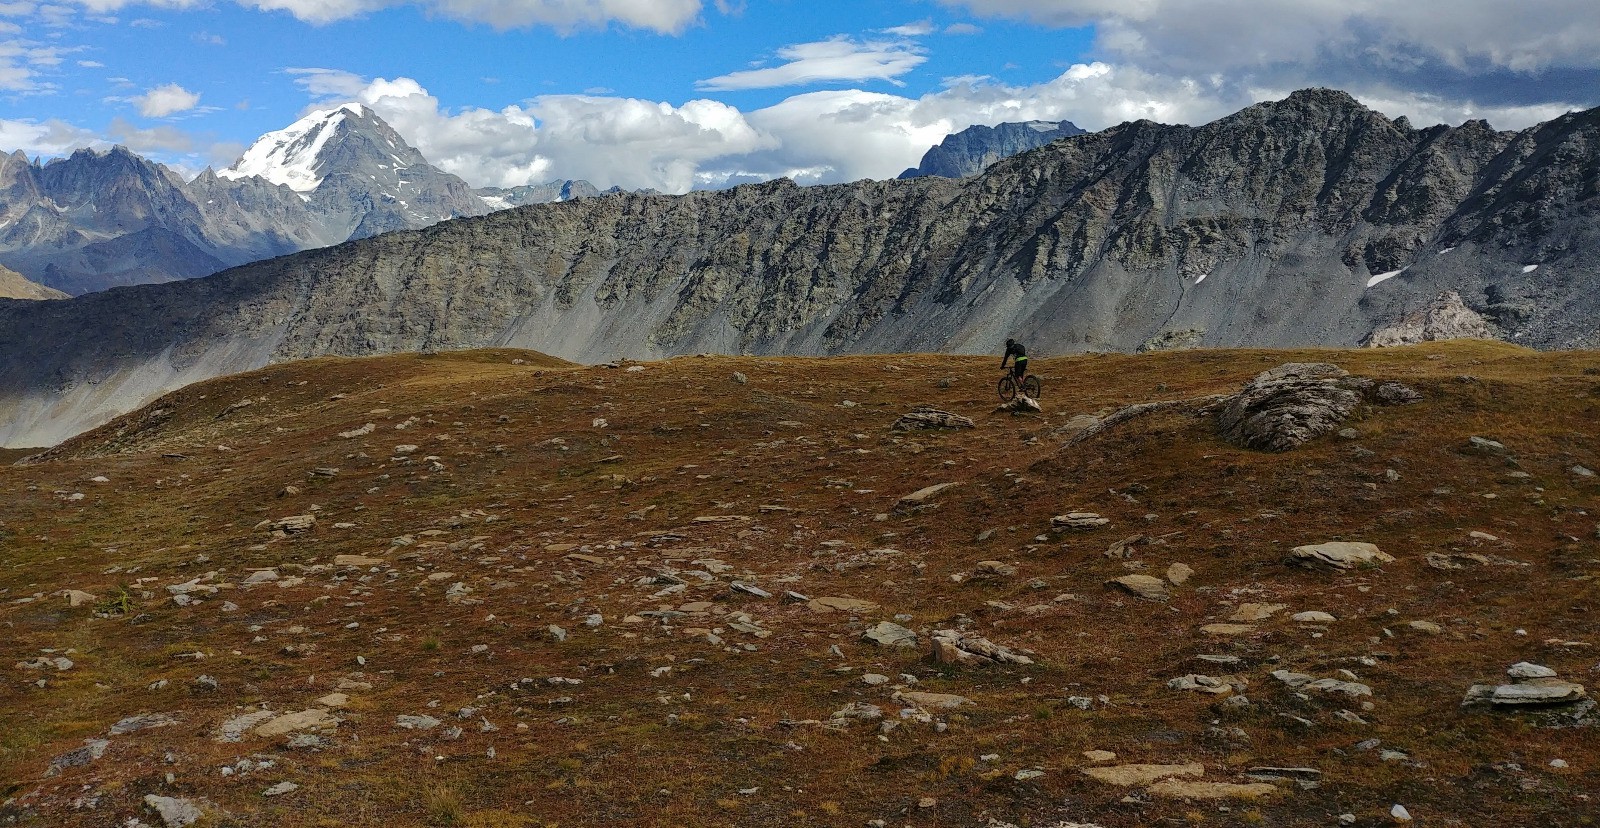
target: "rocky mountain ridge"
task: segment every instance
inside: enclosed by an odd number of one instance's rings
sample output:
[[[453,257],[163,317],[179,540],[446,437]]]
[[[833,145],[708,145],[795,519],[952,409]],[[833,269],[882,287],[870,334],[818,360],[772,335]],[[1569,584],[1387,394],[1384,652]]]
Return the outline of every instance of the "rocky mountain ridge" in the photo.
[[[1003,123],[994,126],[976,125],[948,136],[924,155],[918,166],[905,171],[898,177],[904,179],[928,176],[962,178],[978,174],[995,162],[1060,139],[1085,134],[1084,130],[1069,121],[1030,121]]]
[[[1594,347],[1600,300],[1593,273],[1600,256],[1600,110],[1573,113],[1522,132],[1498,132],[1481,122],[1417,130],[1331,90],[1306,90],[1196,128],[1136,122],[1054,143],[1001,162],[973,179],[934,178],[802,188],[783,181],[669,198],[624,195],[515,209],[255,264],[202,280],[116,291],[66,302],[0,307],[0,353],[31,355],[0,364],[0,440],[10,446],[50,444],[186,382],[290,359],[495,346],[525,347],[588,363],[686,353],[822,354],[919,351],[994,352],[1011,335],[1038,353],[1138,350],[1151,343],[1179,347],[1358,345],[1453,291],[1504,338],[1540,348]]]

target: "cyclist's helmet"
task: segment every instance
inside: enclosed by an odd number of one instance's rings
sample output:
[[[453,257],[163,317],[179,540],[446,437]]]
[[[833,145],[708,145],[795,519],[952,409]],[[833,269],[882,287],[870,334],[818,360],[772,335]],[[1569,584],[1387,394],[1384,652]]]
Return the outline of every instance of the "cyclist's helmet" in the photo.
[[[1014,345],[1016,340],[1008,338],[1006,342],[1006,346],[1008,349]]]

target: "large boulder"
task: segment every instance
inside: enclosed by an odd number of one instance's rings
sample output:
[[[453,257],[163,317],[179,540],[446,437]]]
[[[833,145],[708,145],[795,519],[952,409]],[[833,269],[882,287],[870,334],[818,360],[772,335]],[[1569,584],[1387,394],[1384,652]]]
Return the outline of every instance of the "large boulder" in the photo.
[[[1289,363],[1259,374],[1241,392],[1225,400],[1218,417],[1219,434],[1228,442],[1241,447],[1277,452],[1287,451],[1337,429],[1360,404],[1362,396],[1339,382],[1348,374],[1336,366],[1324,363]]]

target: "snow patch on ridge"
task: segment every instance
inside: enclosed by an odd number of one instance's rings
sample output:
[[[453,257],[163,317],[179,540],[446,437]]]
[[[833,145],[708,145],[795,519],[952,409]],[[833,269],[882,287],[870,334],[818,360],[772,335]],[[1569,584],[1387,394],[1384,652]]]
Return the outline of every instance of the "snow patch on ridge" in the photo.
[[[1370,288],[1399,275],[1406,271],[1409,267],[1404,267],[1397,270],[1384,273],[1373,276],[1367,281],[1366,287]]]

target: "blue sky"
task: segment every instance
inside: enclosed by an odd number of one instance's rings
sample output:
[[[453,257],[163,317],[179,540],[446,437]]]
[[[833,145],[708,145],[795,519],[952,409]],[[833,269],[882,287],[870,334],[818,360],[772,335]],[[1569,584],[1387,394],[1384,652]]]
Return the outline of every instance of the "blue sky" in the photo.
[[[1485,0],[1418,0],[1405,6],[1370,0],[689,0],[0,0],[0,149],[49,155],[117,142],[192,174],[207,165],[226,166],[259,134],[285,126],[316,106],[356,99],[370,104],[436,163],[481,187],[566,177],[675,191],[788,175],[806,183],[893,176],[947,131],[1004,120],[1067,119],[1094,130],[1134,117],[1195,124],[1309,84],[1339,86],[1386,113],[1428,123],[1486,116],[1499,127],[1522,127],[1570,109],[1600,104],[1600,4],[1570,0],[1532,0],[1518,6]]]

